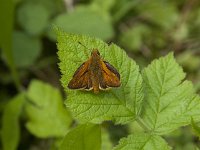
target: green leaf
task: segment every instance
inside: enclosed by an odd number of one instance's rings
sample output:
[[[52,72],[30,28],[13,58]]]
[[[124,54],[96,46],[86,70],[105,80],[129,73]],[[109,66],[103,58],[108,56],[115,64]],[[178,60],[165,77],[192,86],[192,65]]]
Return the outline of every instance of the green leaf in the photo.
[[[12,74],[13,79],[15,84],[18,89],[19,91],[21,87],[21,85],[20,84],[18,72],[17,72],[15,64],[13,59],[12,48],[12,37],[14,17],[14,2],[11,0],[1,0],[0,5],[0,42],[0,50],[1,48],[3,53],[2,53],[5,58],[5,62],[6,62]]]
[[[160,136],[154,135],[143,133],[136,133],[132,135],[130,135],[126,138],[122,138],[119,143],[114,149],[115,150],[169,150],[171,149],[168,145],[165,140],[163,140]]]
[[[38,3],[34,4],[28,2],[27,4],[27,2],[25,3],[19,7],[17,14],[17,19],[22,28],[23,28],[27,31],[26,32],[32,35],[38,35],[42,33],[47,26],[49,22],[50,13],[45,7]]]
[[[61,12],[66,10],[66,6],[65,6],[63,1],[61,0],[33,0],[35,1],[31,0],[26,0],[25,4],[27,2],[31,5],[39,5],[46,9],[47,10],[49,14],[51,14],[52,17],[58,14],[58,13],[62,13]]]
[[[13,50],[14,60],[15,64],[19,67],[27,67],[33,64],[36,59],[37,59],[40,54],[42,48],[42,44],[39,38],[34,38],[29,36],[22,32],[16,31],[15,31],[13,35]]]
[[[26,106],[25,108],[28,118],[29,121],[27,122],[26,126],[31,133],[38,137],[44,138],[49,137],[54,137],[52,136],[60,137],[65,135],[72,121],[72,120],[68,112],[64,107],[61,95],[58,89],[55,88],[49,85],[38,80],[33,80],[30,84],[29,88],[28,89],[27,94],[29,101]]]
[[[9,102],[6,106],[3,113],[2,122],[2,132],[1,137],[2,135],[2,141],[3,149],[6,150],[16,150],[20,139],[20,129],[19,120],[20,114],[22,110],[22,107],[24,103],[25,97],[24,99],[24,94],[19,94],[11,100]]]
[[[194,90],[191,82],[187,81],[183,81],[185,75],[182,69],[176,62],[174,58],[172,52],[170,54],[157,60],[154,60],[148,67],[144,69],[143,73],[143,77],[146,89],[146,96],[142,115],[143,121],[149,128],[152,132],[159,134],[164,134],[172,131],[182,126],[189,124],[192,116],[196,121],[200,119],[200,97],[194,94]]]
[[[73,116],[82,122],[88,122],[99,123],[106,120],[111,120],[117,123],[122,123],[124,124],[135,119],[139,114],[141,107],[141,103],[143,99],[142,84],[142,80],[141,76],[139,72],[139,68],[134,61],[129,58],[123,50],[118,47],[114,44],[108,45],[102,41],[98,39],[92,38],[87,36],[75,35],[65,33],[57,29],[58,41],[58,53],[60,61],[61,61],[59,65],[62,75],[61,81],[63,86],[68,94],[68,98],[66,102],[67,107],[72,111]],[[117,88],[113,88],[108,91],[102,91],[98,94],[95,94],[91,91],[87,91],[71,90],[67,88],[67,84],[68,84],[77,68],[84,62],[89,58],[92,49],[97,49],[98,49],[103,59],[107,61],[115,67],[119,72],[121,76],[121,87]],[[80,41],[85,47],[79,44]]]
[[[65,31],[69,33],[85,34],[103,39],[105,40],[113,37],[114,33],[113,28],[111,22],[97,11],[92,10],[90,7],[82,7],[80,8],[76,8],[72,13],[68,13],[62,14],[57,17],[53,23],[58,26],[60,27]]]
[[[112,8],[114,5],[116,1],[114,0],[105,1],[99,0],[93,0],[91,4],[91,7],[95,7],[96,6],[100,8],[102,12],[102,13],[107,12],[109,12]]]
[[[80,125],[77,127],[73,129],[65,136],[63,141],[61,145],[59,150],[100,150],[101,146],[101,130],[99,125],[87,124],[83,124],[85,125]]]

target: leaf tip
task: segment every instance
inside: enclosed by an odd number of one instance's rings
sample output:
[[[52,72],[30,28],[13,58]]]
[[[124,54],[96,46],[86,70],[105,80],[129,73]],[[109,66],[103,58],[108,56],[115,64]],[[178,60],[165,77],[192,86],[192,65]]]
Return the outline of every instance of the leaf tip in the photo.
[[[167,55],[168,57],[174,59],[174,52],[172,51],[173,52],[169,52]]]
[[[56,24],[52,24],[51,29],[55,32],[57,36],[59,35],[63,32],[62,28],[58,27]]]

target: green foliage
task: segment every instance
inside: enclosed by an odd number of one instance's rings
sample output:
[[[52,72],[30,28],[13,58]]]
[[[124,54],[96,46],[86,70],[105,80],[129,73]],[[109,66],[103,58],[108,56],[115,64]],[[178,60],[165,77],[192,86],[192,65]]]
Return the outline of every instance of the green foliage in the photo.
[[[131,0],[124,0],[122,1],[117,1],[117,3],[115,3],[115,9],[113,9],[113,19],[112,17],[113,22],[117,22],[124,18],[125,16],[128,12],[130,12],[135,6],[136,8],[137,4],[140,4],[141,6],[141,1],[139,0],[129,1]]]
[[[60,61],[61,61],[59,65],[62,75],[61,81],[63,86],[68,93],[68,98],[66,102],[67,107],[69,107],[73,115],[77,119],[82,122],[86,122],[99,123],[105,120],[112,120],[116,123],[119,123],[123,124],[133,120],[138,117],[141,107],[141,103],[143,99],[142,84],[142,80],[141,76],[139,72],[139,68],[134,61],[129,58],[120,48],[113,44],[109,46],[102,41],[98,39],[92,38],[85,36],[81,36],[77,35],[67,34],[57,29],[58,41],[58,53]],[[97,48],[102,56],[103,59],[109,62],[116,67],[119,72],[121,76],[121,82],[122,84],[120,88],[114,88],[109,91],[102,92],[97,95],[90,92],[86,92],[73,90],[68,90],[66,87],[73,74],[80,65],[89,58],[92,49],[94,49]],[[87,49],[78,43],[80,42],[87,47]],[[117,57],[120,58],[122,59],[117,59]]]
[[[196,120],[200,120],[200,111],[199,113],[200,105],[200,97],[194,94],[194,90],[191,82],[182,80],[185,78],[185,73],[183,73],[182,69],[175,61],[172,53],[164,57],[159,59],[152,62],[148,67],[144,69],[143,74],[143,79],[144,79],[146,95],[143,110],[142,116],[144,123],[150,128],[148,129],[157,134],[162,134],[170,132],[176,129],[181,126],[189,124],[191,116]]]
[[[62,101],[62,98],[60,92],[55,88],[47,84],[40,81],[34,80],[33,80],[30,85],[27,92],[28,101],[25,108],[26,114],[27,112],[28,121],[26,125],[27,129],[33,134],[38,137],[44,138],[49,137],[60,137],[64,136],[67,132],[72,120],[70,116],[68,111],[64,108]]]
[[[100,0],[93,0],[91,4],[89,5],[95,5],[95,7],[99,7],[101,10],[101,11],[109,13],[109,12],[112,8],[115,3],[115,0],[104,1]]]
[[[131,50],[135,51],[139,51],[139,50],[142,45],[144,36],[142,35],[147,34],[148,31],[149,33],[149,28],[147,28],[147,26],[141,24],[137,24],[139,25],[135,25],[133,28],[126,30],[128,31],[123,32],[122,37],[121,35],[120,41],[124,47],[126,47]]]
[[[22,32],[15,31],[13,37],[13,55],[15,64],[19,67],[27,67],[33,64],[40,54],[42,48],[42,44],[40,40],[38,38],[34,38],[29,36],[26,34]]]
[[[196,53],[190,50],[188,51],[186,51],[181,54],[177,57],[177,61],[184,67],[188,70],[193,71],[197,70],[200,66],[200,61],[199,56],[195,54]]]
[[[3,148],[5,150],[16,150],[20,139],[20,129],[19,118],[22,111],[22,107],[25,99],[24,94],[20,94],[11,99],[10,101],[6,106],[4,110],[2,121],[2,131],[1,136]]]
[[[191,116],[197,121],[200,121],[200,97],[196,94],[190,81],[183,81],[185,77],[185,74],[180,66],[176,62],[172,53],[171,53],[166,56],[154,61],[144,69],[142,73],[144,84],[142,84],[142,79],[138,67],[120,48],[113,44],[109,46],[98,39],[92,38],[85,36],[69,34],[66,33],[57,28],[55,28],[58,38],[58,54],[60,61],[59,65],[62,75],[61,81],[63,86],[68,94],[68,98],[66,104],[75,118],[82,122],[102,123],[102,121],[111,120],[117,123],[125,124],[136,119],[141,127],[149,133],[142,133],[130,135],[127,139],[122,139],[119,145],[114,149],[170,149],[169,147],[163,139],[156,135],[162,135],[170,132],[178,128],[189,124]],[[109,62],[117,68],[121,76],[121,87],[104,92],[103,90],[98,94],[87,92],[67,89],[66,87],[74,72],[82,63],[88,59],[91,51],[96,48],[99,50],[103,59]],[[140,110],[142,111],[141,118],[139,118]],[[145,92],[145,99],[143,103],[143,96]],[[117,60],[116,56],[122,59]],[[78,43],[81,42],[84,46]],[[141,110],[141,104],[143,105]]]
[[[199,138],[200,136],[200,128],[194,121],[192,117],[191,119],[191,124],[194,132]]]
[[[113,145],[110,139],[110,137],[108,131],[102,128],[101,131],[101,150],[108,150],[112,149]]]
[[[35,1],[31,0],[26,0],[25,3],[27,3],[31,5],[39,5],[46,9],[51,16],[55,15],[59,12],[62,12],[64,8],[64,2],[61,0],[33,0]]]
[[[130,135],[126,138],[121,139],[118,146],[115,147],[114,150],[146,150],[169,150],[171,149],[165,141],[160,136],[154,135],[143,133],[135,133],[132,135]]]
[[[13,79],[15,84],[19,91],[20,87],[20,83],[18,73],[16,69],[16,67],[13,59],[12,48],[12,35],[14,23],[14,4],[12,0],[1,0],[0,3],[0,23],[1,21],[0,28],[0,49],[2,49],[4,57],[5,57],[5,61],[7,64],[12,74]]]
[[[100,125],[88,124],[82,124],[84,125],[79,125],[79,126],[71,130],[64,138],[59,150],[100,150],[101,146],[101,132]]]
[[[70,127],[91,126],[87,123],[102,123],[102,130],[100,136],[99,125],[91,125],[98,127],[98,133],[91,141],[95,143],[101,141],[97,149],[110,150],[114,147],[122,149],[134,149],[134,146],[143,149],[164,149],[168,143],[173,149],[180,150],[198,149],[200,141],[192,132],[191,126],[185,126],[191,123],[194,131],[198,136],[199,128],[199,96],[194,93],[200,94],[200,46],[199,42],[200,36],[200,1],[196,0],[163,1],[157,0],[110,0],[106,1],[96,0],[0,0],[0,95],[1,99],[0,106],[0,128],[1,140],[0,149],[18,149],[22,150],[33,149],[43,149],[58,150],[63,137],[67,134],[65,142],[73,147],[79,147],[83,149],[81,140],[73,139],[73,145],[71,138],[79,135],[83,131],[78,131],[72,135]],[[122,87],[105,91],[101,91],[98,95],[92,92],[69,90],[67,85],[76,69],[90,57],[90,53],[93,48],[98,48],[103,59],[109,62],[118,69],[122,79]],[[60,65],[62,76],[61,82],[65,93],[41,81],[47,82],[60,88],[59,75],[57,63],[56,35],[50,27],[54,23],[68,33],[57,31],[59,38],[58,42]],[[175,57],[180,66],[176,62],[172,53],[154,61],[148,66],[151,61],[170,52],[173,51]],[[95,37],[102,39],[107,43],[113,42],[117,44],[108,45]],[[124,51],[115,45],[123,47],[127,51],[128,57]],[[74,117],[73,125],[68,108]],[[63,99],[66,99],[67,111],[63,104]],[[72,34],[83,34],[91,37],[74,35]],[[84,145],[91,145],[88,140]],[[88,48],[78,44],[79,41]],[[194,90],[191,82],[186,80],[191,80],[194,85]],[[20,94],[22,90],[27,95]],[[143,70],[141,76],[139,70]],[[86,123],[82,126],[78,123]],[[164,137],[166,143],[160,136]],[[186,76],[182,71],[187,72]],[[116,146],[119,140],[120,144]]]
[[[58,26],[63,28],[63,30],[69,33],[73,33],[86,34],[91,36],[95,36],[105,40],[110,38],[113,37],[114,34],[112,26],[110,20],[109,21],[106,16],[106,19],[98,10],[94,10],[90,8],[92,7],[77,7],[74,12],[70,13],[66,13],[58,16],[53,23]]]
[[[141,15],[145,17],[148,20],[153,23],[154,23],[159,26],[165,29],[168,29],[175,25],[176,22],[178,17],[177,11],[175,7],[175,5],[173,5],[169,2],[157,0],[153,0],[149,1],[145,1],[137,8],[136,9],[141,12]]]
[[[40,4],[34,4],[34,5],[30,3],[26,3],[22,5],[18,12],[18,20],[19,24],[23,27],[26,32],[32,35],[38,35],[42,33],[47,26],[49,22],[50,13],[45,7]]]
[[[175,41],[180,41],[184,40],[188,37],[189,31],[189,30],[186,23],[185,24],[181,24],[181,26],[179,26],[177,30],[172,34],[172,38],[173,37]]]

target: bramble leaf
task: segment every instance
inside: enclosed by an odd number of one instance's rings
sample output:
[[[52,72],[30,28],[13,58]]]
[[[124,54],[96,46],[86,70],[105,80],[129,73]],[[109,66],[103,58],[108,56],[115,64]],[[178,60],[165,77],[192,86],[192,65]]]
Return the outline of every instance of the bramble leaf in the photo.
[[[27,103],[25,109],[29,120],[28,121],[26,125],[26,126],[31,133],[38,137],[44,138],[47,137],[53,137],[51,136],[59,137],[64,136],[67,132],[72,120],[67,110],[64,108],[62,98],[60,93],[59,90],[47,84],[37,80],[33,80],[30,84],[30,85],[27,92],[27,96],[29,100],[29,103]]]
[[[84,125],[79,125],[79,126],[73,129],[64,137],[63,142],[62,142],[59,150],[68,150],[66,149],[73,150],[100,150],[101,146],[101,130],[99,125],[89,124],[82,124]]]
[[[160,136],[156,135],[147,134],[143,133],[135,133],[132,135],[130,135],[126,138],[122,138],[119,143],[114,149],[115,150],[162,150],[169,150],[171,149],[165,141]]]
[[[20,139],[20,129],[19,120],[20,114],[22,111],[22,107],[24,103],[25,99],[24,94],[20,94],[15,97],[9,102],[8,103],[5,108],[4,111],[2,119],[2,131],[1,136],[3,148],[5,150],[16,150]]]
[[[200,121],[200,97],[194,94],[194,90],[191,82],[187,81],[183,81],[185,75],[182,69],[176,62],[174,58],[172,52],[170,54],[157,60],[153,61],[148,67],[144,69],[143,73],[143,77],[145,86],[146,95],[142,114],[143,122],[148,126],[151,131],[157,134],[164,134],[172,131],[178,128],[178,127],[190,124],[191,118],[192,116],[195,121]]]
[[[124,124],[130,121],[135,119],[138,115],[140,111],[141,107],[141,103],[143,99],[142,84],[142,78],[139,72],[139,68],[134,61],[129,58],[123,50],[118,47],[114,44],[108,45],[101,40],[85,36],[69,34],[63,32],[58,29],[54,29],[57,31],[58,41],[58,54],[60,61],[59,65],[61,72],[62,76],[61,81],[64,88],[68,94],[68,98],[66,102],[67,107],[72,111],[73,116],[82,122],[86,122],[99,123],[105,120],[111,120],[116,122],[114,123],[120,123]],[[87,91],[71,90],[67,88],[67,86],[77,68],[90,57],[90,54],[93,49],[98,49],[103,59],[107,61],[115,67],[119,72],[121,76],[121,87],[117,88],[113,88],[107,91],[102,91],[101,90],[99,94],[95,94],[91,91]],[[81,41],[82,45],[78,43]]]

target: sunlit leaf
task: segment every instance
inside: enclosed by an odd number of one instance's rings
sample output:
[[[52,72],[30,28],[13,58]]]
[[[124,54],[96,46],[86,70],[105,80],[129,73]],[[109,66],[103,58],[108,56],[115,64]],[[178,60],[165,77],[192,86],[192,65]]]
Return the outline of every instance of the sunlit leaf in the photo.
[[[163,140],[160,136],[148,134],[142,133],[135,133],[131,135],[130,135],[126,138],[122,138],[119,143],[114,149],[115,150],[169,150],[171,149],[168,145],[165,140]]]
[[[142,84],[142,80],[141,76],[139,72],[139,68],[134,61],[130,59],[122,49],[113,44],[109,46],[105,43],[99,39],[91,38],[87,36],[75,35],[65,33],[57,29],[58,39],[58,53],[60,61],[59,67],[60,67],[62,75],[61,81],[64,88],[68,94],[68,98],[66,102],[67,107],[72,111],[73,116],[82,122],[88,122],[99,123],[105,120],[111,120],[117,123],[126,123],[135,119],[139,114],[141,107],[141,103],[143,99]],[[67,89],[67,84],[71,79],[74,73],[79,66],[90,57],[91,50],[96,48],[98,49],[103,59],[107,61],[113,65],[119,72],[121,76],[121,87],[112,89],[108,91],[102,91],[98,94],[94,94],[91,90],[90,92],[84,91],[71,90]],[[79,44],[80,41],[85,47]]]
[[[61,94],[60,94],[59,90],[46,83],[37,80],[33,80],[30,84],[29,88],[28,89],[27,96],[29,100],[25,108],[28,117],[28,121],[26,125],[26,126],[29,131],[36,136],[43,138],[50,137],[59,137],[64,136],[67,132],[72,120],[70,116],[68,111],[64,107]]]
[[[190,122],[192,116],[195,121],[200,121],[200,98],[198,95],[194,94],[194,90],[191,82],[187,81],[183,81],[185,74],[180,66],[176,62],[174,58],[172,52],[166,56],[152,62],[148,67],[144,69],[143,74],[144,83],[145,83],[146,98],[143,109],[142,117],[144,122],[149,128],[152,132],[159,134],[164,134],[172,131],[176,129],[181,126],[188,125]]]

